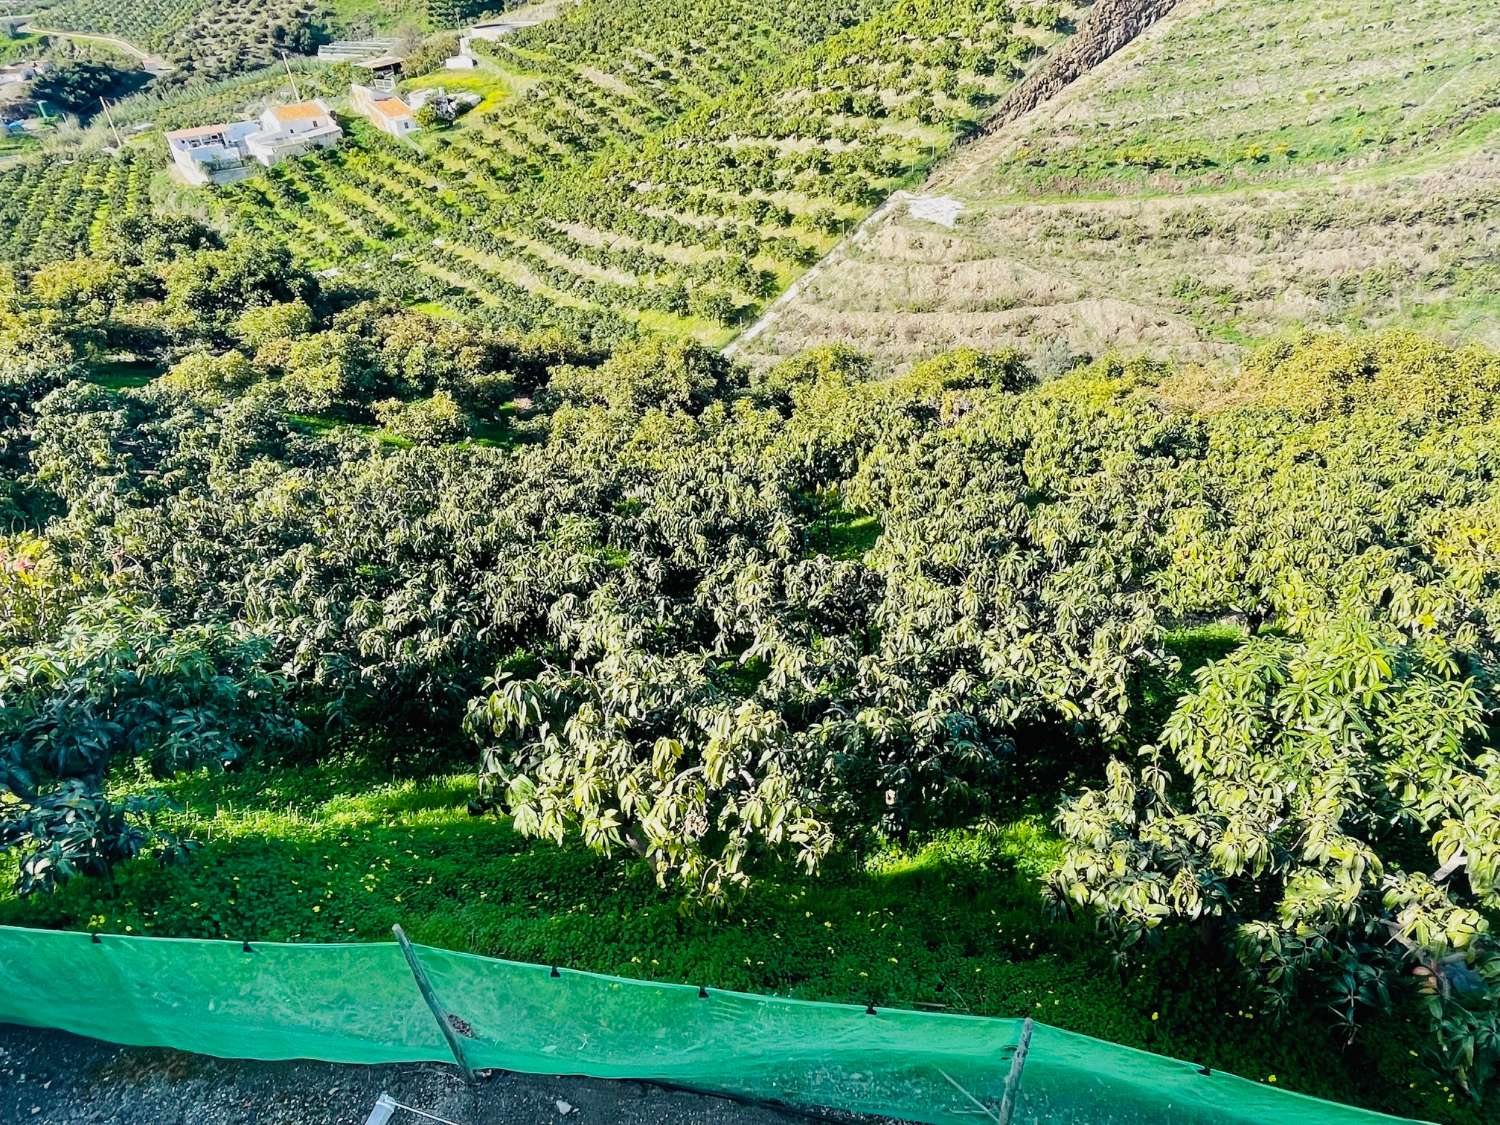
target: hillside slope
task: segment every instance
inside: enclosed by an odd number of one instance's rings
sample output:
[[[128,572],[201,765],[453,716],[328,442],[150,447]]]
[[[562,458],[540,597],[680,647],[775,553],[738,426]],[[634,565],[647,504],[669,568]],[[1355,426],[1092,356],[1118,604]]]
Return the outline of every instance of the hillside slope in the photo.
[[[1299,324],[1349,326],[1415,325],[1437,333],[1500,340],[1494,248],[1500,236],[1500,11],[1478,0],[1422,0],[1312,6],[1289,0],[1186,0],[1139,40],[1033,112],[955,154],[920,190],[962,203],[956,226],[949,230],[900,207],[793,302],[741,354],[760,364],[820,342],[848,342],[895,367],[954,344],[1018,345],[1056,361],[1115,348],[1198,358],[1234,356],[1246,345]]]
[[[438,301],[513,328],[559,327],[600,340],[647,328],[721,344],[893,189],[920,176],[959,135],[969,132],[1060,36],[1070,9],[1002,0],[821,0],[786,9],[755,0],[685,7],[656,0],[586,0],[555,21],[492,46],[488,77],[511,95],[452,131],[424,135],[414,147],[363,134],[323,160],[288,163],[230,195],[230,215],[240,226],[291,238],[317,265],[335,265],[403,299]]]

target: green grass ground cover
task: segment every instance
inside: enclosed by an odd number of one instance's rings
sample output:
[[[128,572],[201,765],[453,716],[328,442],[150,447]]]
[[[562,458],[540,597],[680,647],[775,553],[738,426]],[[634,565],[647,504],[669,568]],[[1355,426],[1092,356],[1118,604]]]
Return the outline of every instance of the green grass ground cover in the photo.
[[[818,880],[789,876],[765,880],[727,916],[686,910],[638,864],[525,840],[499,818],[470,816],[473,771],[431,770],[431,756],[417,751],[403,758],[349,751],[308,764],[252,767],[241,773],[183,775],[164,786],[182,808],[173,818],[205,844],[189,864],[164,869],[145,859],[121,867],[113,884],[78,880],[54,895],[21,902],[0,891],[0,923],[153,935],[309,942],[387,939],[394,922],[420,942],[489,955],[636,977],[825,1000],[897,1006],[946,1003],[952,1011],[1035,1018],[1060,1027],[1194,1061],[1302,1092],[1432,1119],[1475,1121],[1481,1119],[1415,1066],[1416,1027],[1385,1019],[1340,1053],[1321,1009],[1303,1010],[1279,1027],[1253,1014],[1232,973],[1206,960],[1202,948],[1172,941],[1123,978],[1089,924],[1052,921],[1043,914],[1037,882],[1055,854],[1056,842],[1038,812],[1024,810],[994,823],[852,854]],[[136,777],[125,788],[154,784]]]
[[[436,88],[441,88],[451,93],[476,93],[484,99],[472,112],[483,114],[489,112],[517,92],[518,84],[516,80],[495,68],[486,68],[469,72],[440,70],[403,83],[401,88],[406,92]]]
[[[143,387],[162,373],[162,369],[156,364],[126,357],[95,361],[89,365],[88,381],[115,390]]]

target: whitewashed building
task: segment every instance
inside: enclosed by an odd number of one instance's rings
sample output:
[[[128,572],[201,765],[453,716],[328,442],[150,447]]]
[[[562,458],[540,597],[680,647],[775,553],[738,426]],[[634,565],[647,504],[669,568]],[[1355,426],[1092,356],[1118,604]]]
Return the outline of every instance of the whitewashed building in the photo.
[[[444,65],[447,70],[467,70],[476,69],[479,64],[472,51],[472,37],[466,35],[459,38],[459,50],[457,54],[446,59]]]
[[[377,128],[393,137],[404,138],[420,129],[411,106],[394,94],[386,94],[363,85],[355,84],[351,88],[351,99],[354,110],[367,118]]]
[[[201,126],[168,132],[166,138],[173,161],[186,181],[196,184],[219,183],[242,176],[246,167],[254,162],[268,167],[288,157],[301,155],[313,149],[336,146],[344,135],[327,104],[321,100],[270,107],[256,120]]]

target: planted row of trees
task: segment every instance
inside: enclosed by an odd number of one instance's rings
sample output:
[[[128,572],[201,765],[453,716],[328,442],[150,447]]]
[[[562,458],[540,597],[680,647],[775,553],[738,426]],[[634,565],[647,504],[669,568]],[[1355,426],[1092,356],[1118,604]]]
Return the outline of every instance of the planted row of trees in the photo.
[[[1303,337],[1268,349],[1245,366],[1230,406],[1201,375],[1106,359],[1039,386],[1018,355],[957,351],[878,382],[860,357],[837,348],[808,353],[757,378],[698,345],[637,338],[599,356],[555,338],[495,336],[321,286],[273,247],[228,241],[185,222],[112,231],[110,256],[53,265],[6,283],[0,329],[7,515],[0,679],[0,847],[16,853],[24,891],[152,849],[173,859],[184,842],[150,832],[157,807],[112,800],[110,774],[132,759],[162,771],[287,743],[328,722],[475,740],[485,797],[524,833],[642,857],[675,894],[728,905],[763,869],[794,862],[813,872],[850,841],[960,822],[1025,800],[1060,800],[1061,857],[1046,886],[1057,908],[1096,915],[1126,956],[1167,928],[1197,927],[1217,965],[1236,965],[1277,1005],[1327,1002],[1351,1030],[1372,1009],[1404,1005],[1430,1019],[1432,1058],[1476,1095],[1493,1081],[1500,960],[1490,923],[1497,901],[1496,651],[1500,598],[1494,458],[1500,420],[1500,356],[1405,335]],[[468,441],[463,414],[506,393],[527,400],[526,441],[508,450]],[[97,355],[128,347],[168,368],[146,388],[117,390],[80,379]],[[1208,622],[1229,650],[1181,684],[1172,640]],[[377,419],[408,440],[390,445],[329,421]]]
[[[690,7],[641,0],[625,5],[584,4],[553,21],[482,49],[506,72],[528,78],[522,92],[455,128],[419,137],[416,146],[371,135],[274,175],[272,186],[250,181],[227,194],[233,218],[268,233],[290,224],[331,230],[334,244],[317,246],[318,260],[342,266],[356,260],[429,298],[470,306],[506,329],[562,324],[607,344],[641,323],[676,325],[683,334],[716,334],[743,322],[907,177],[972,126],[1038,51],[1036,40],[1018,32],[1018,14],[1002,0],[978,0],[942,10],[916,2],[818,3],[783,12],[759,3]]]

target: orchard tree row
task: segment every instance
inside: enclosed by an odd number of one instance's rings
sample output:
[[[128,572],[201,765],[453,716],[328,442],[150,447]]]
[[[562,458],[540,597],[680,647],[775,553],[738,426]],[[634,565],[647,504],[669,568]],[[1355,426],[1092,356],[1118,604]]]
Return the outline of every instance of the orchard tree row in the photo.
[[[1500,685],[1500,497],[1491,463],[1500,425],[1500,355],[1399,334],[1294,338],[1256,356],[1226,406],[1204,374],[1104,359],[1039,386],[1019,355],[956,351],[879,382],[861,357],[835,348],[803,355],[756,378],[700,345],[633,337],[603,355],[552,337],[490,334],[321,284],[271,246],[219,239],[191,223],[112,230],[104,256],[59,263],[4,286],[0,339],[5,506],[0,633],[0,845],[16,856],[19,889],[37,892],[143,852],[189,857],[150,798],[112,799],[109,778],[138,760],[159,773],[276,752],[331,722],[473,741],[487,801],[525,833],[643,859],[675,894],[729,906],[762,872],[792,863],[813,872],[857,842],[964,822],[1027,801],[1054,802],[1063,846],[1046,888],[1057,909],[1097,917],[1125,959],[1169,929],[1198,930],[1204,958],[1244,974],[1266,1012],[1324,1003],[1352,1033],[1373,1009],[1397,1008],[1429,1022],[1432,1061],[1477,1096],[1495,1073],[1500,958],[1490,920],[1500,903]],[[127,348],[165,371],[139,390],[91,384],[90,364]],[[475,424],[518,417],[511,448],[472,441]],[[1213,637],[1189,678],[1176,657],[1193,635]]]
[[[406,145],[360,130],[351,144],[273,174],[277,184],[245,183],[227,194],[233,218],[265,233],[287,224],[327,228],[331,239],[312,242],[314,263],[419,282],[421,297],[489,311],[504,328],[567,324],[606,342],[641,324],[717,342],[727,338],[891,192],[981,120],[987,109],[1057,37],[1033,11],[994,0],[940,6],[921,0],[821,2],[786,10],[744,0],[719,7],[636,1],[621,5],[581,4],[554,21],[482,48],[520,91],[491,110]],[[511,301],[515,287],[532,299]]]

